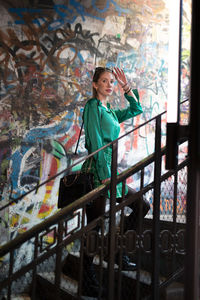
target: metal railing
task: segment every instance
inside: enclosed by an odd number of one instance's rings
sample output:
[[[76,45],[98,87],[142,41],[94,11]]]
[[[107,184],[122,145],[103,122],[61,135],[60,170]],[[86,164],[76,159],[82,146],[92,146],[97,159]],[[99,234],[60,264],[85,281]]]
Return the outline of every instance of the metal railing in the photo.
[[[100,285],[99,294],[101,300],[100,294],[106,283],[106,299],[136,299],[161,299],[165,299],[166,292],[171,283],[181,284],[184,270],[183,258],[185,254],[184,240],[185,236],[185,223],[184,218],[178,222],[177,211],[178,204],[177,200],[181,193],[182,201],[186,201],[186,190],[179,190],[180,176],[187,186],[187,168],[188,160],[187,156],[179,162],[176,171],[167,171],[162,167],[165,156],[165,147],[161,149],[161,119],[166,111],[125,134],[97,151],[79,160],[73,165],[40,184],[17,199],[12,200],[9,204],[20,201],[25,196],[37,190],[51,180],[67,172],[76,165],[108,147],[112,147],[112,165],[111,180],[107,183],[102,185],[76,201],[7,243],[0,248],[0,256],[2,262],[0,280],[0,295],[6,299],[12,299],[12,294],[27,292],[31,295],[31,299],[39,299],[38,292],[41,288],[41,281],[48,299],[54,299],[62,299],[63,292],[70,299],[82,299],[82,289],[84,282],[84,254],[97,260],[96,266]],[[141,128],[150,122],[155,122],[155,152],[126,170],[117,175],[118,144],[119,140]],[[141,217],[141,209],[138,230],[131,230],[123,232],[124,220],[128,214],[126,210],[130,203],[130,198],[116,205],[116,185],[121,182],[125,185],[125,181],[136,173],[140,178],[140,187],[131,200],[133,202],[142,197],[152,198],[151,211],[145,221]],[[110,189],[110,197],[105,214],[88,224],[86,220],[86,206],[108,190]],[[115,255],[117,251],[122,255],[123,250],[137,262],[137,270],[128,274],[124,272],[120,263],[116,273],[115,264]],[[161,220],[161,201],[163,184],[166,188],[170,184],[170,198],[173,208],[169,219]],[[74,266],[79,266],[75,275],[76,284],[69,280],[70,274],[68,276],[67,287],[63,285],[63,276],[62,267],[75,251]],[[26,249],[28,245],[32,248],[31,257],[23,263],[17,265],[18,254],[24,251],[24,258],[26,254]],[[154,170],[154,177],[150,183],[144,185],[145,169],[153,164]],[[124,287],[124,280],[134,282],[133,286],[127,283],[128,289]],[[51,236],[51,242],[46,242],[49,235]],[[109,262],[105,267],[105,260]],[[47,277],[51,274],[51,280]]]

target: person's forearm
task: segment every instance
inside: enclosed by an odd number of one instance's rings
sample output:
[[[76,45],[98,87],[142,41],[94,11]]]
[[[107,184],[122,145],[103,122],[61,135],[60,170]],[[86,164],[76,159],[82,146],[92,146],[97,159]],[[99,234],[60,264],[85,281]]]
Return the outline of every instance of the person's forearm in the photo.
[[[132,96],[138,103],[138,100],[132,90],[132,89],[127,93],[125,93],[129,96]]]
[[[132,96],[138,103],[138,100],[134,93],[133,92],[131,87],[127,84],[124,89],[124,91],[128,96]]]

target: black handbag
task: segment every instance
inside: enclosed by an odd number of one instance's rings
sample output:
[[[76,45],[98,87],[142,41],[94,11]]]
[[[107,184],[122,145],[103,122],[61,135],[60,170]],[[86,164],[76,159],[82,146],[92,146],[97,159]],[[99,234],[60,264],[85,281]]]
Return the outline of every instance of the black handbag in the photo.
[[[91,173],[76,173],[75,171],[75,173],[64,176],[60,181],[59,191],[58,200],[58,208],[62,208],[70,204],[74,201],[91,191],[93,188],[93,174]]]
[[[92,159],[94,158],[90,158],[91,160],[89,168],[87,173],[82,173],[79,171],[66,175],[62,178],[61,177],[60,182],[58,194],[58,208],[62,208],[70,204],[74,201],[91,191],[93,188],[93,179],[94,175],[93,174],[89,172],[91,165]],[[76,154],[81,134],[83,126],[83,122],[82,124],[77,143],[75,153]]]

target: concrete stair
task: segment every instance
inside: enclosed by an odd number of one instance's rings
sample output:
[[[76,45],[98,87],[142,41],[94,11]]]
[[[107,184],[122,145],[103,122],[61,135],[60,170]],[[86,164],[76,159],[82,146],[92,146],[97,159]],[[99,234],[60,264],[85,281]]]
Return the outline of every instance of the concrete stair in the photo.
[[[132,300],[136,299],[136,294],[135,294],[137,282],[137,278],[139,278],[140,300],[150,300],[151,288],[151,273],[145,270],[139,270],[137,271],[122,271],[121,275],[121,295],[120,299]],[[61,284],[60,288],[61,294],[61,299],[67,299],[72,300],[77,299],[78,284],[79,270],[79,256],[69,254],[66,259],[65,264],[65,276],[63,273],[61,276]],[[55,296],[53,294],[55,289],[53,285],[54,281],[54,273],[48,272],[44,273],[38,274],[37,279],[37,290],[41,290],[43,297],[45,296],[46,298],[40,298],[37,300],[55,300]],[[159,300],[184,300],[184,285],[180,282],[174,282],[162,291]],[[107,281],[107,263],[103,261],[103,280],[105,284]],[[119,283],[118,280],[118,267],[119,266],[115,265],[115,284],[116,292]],[[98,256],[94,260],[94,264],[98,273],[98,262]],[[81,299],[89,300],[98,299],[90,297],[82,297]],[[165,280],[165,277],[160,277],[160,284]]]

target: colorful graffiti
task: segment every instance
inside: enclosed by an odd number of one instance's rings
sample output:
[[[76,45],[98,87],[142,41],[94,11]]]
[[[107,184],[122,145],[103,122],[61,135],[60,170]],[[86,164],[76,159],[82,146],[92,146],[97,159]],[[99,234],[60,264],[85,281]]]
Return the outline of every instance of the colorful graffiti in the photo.
[[[22,1],[12,0],[0,5],[1,14],[0,45],[0,77],[1,81],[0,96],[0,127],[1,131],[0,144],[0,187],[3,204],[11,199],[16,199],[30,189],[66,168],[71,162],[71,154],[74,149],[80,128],[82,112],[85,103],[91,95],[91,88],[90,83],[95,65],[101,65],[111,67],[116,66],[123,67],[132,86],[139,89],[141,101],[144,111],[142,115],[122,125],[122,133],[158,114],[166,109],[167,93],[167,81],[168,11],[164,1],[112,0],[98,1],[92,0],[84,2],[76,0],[50,1]],[[14,238],[18,233],[24,231],[54,213],[57,209],[57,196],[59,177],[40,188],[9,208],[9,217],[4,218],[1,213],[2,223],[10,227],[10,238]],[[152,140],[153,132],[151,125],[120,143],[121,166],[133,164],[153,151],[153,144]],[[187,89],[189,69],[189,53],[186,45],[184,51],[183,71],[185,80],[184,93]],[[126,105],[120,89],[116,85],[112,105],[117,107]],[[185,27],[188,28],[190,12],[188,8],[183,13]],[[79,150],[80,155],[85,155],[84,139],[82,137]]]

